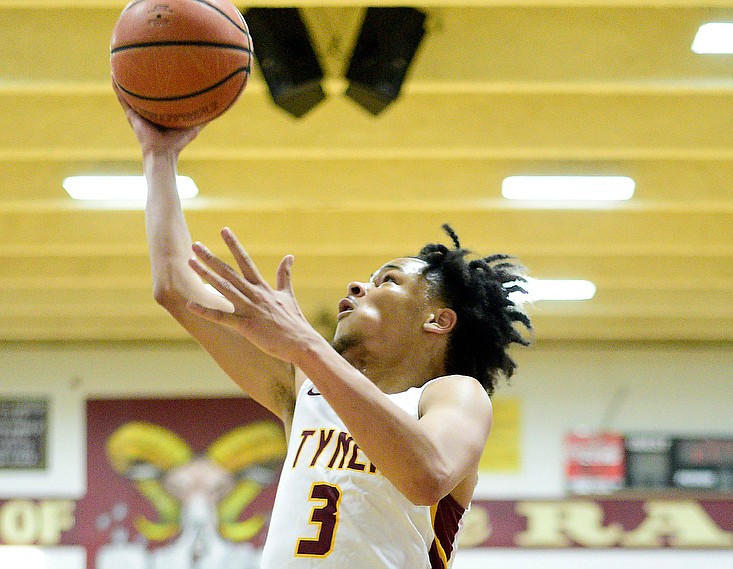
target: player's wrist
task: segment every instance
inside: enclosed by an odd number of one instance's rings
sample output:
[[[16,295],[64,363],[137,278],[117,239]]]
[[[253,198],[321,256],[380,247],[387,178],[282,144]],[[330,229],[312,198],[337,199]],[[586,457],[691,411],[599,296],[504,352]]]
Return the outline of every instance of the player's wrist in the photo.
[[[324,354],[328,351],[332,349],[328,341],[319,334],[314,328],[309,333],[301,335],[293,351],[292,364],[305,372],[307,369],[311,369],[322,362]]]
[[[160,165],[167,164],[175,168],[180,151],[169,146],[161,146],[154,144],[144,144],[140,147],[142,148],[143,162],[152,165]]]

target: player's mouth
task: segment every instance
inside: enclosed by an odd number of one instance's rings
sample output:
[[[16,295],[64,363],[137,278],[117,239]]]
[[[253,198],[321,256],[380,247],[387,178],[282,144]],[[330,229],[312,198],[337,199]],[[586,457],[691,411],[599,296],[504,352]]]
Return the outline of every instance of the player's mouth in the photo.
[[[356,303],[351,297],[347,297],[340,300],[338,307],[338,314],[337,318],[340,319],[345,316],[356,308]]]

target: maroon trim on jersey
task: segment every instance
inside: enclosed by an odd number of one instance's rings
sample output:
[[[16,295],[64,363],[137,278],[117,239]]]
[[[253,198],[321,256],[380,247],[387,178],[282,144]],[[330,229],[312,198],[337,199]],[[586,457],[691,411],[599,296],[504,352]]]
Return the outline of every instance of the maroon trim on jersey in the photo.
[[[431,569],[447,569],[449,561],[453,553],[456,535],[459,529],[459,523],[466,510],[450,495],[446,495],[435,507],[435,513],[433,521],[433,528],[435,536],[429,552],[430,565]]]

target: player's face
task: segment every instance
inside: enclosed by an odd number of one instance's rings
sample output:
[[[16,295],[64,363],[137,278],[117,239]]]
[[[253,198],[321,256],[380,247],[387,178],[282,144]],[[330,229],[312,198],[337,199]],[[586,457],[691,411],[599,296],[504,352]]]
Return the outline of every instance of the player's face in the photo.
[[[334,346],[341,351],[364,341],[380,341],[384,349],[397,348],[422,335],[422,327],[430,313],[430,300],[426,281],[422,274],[426,266],[424,261],[413,258],[398,258],[380,267],[367,282],[354,281],[348,285],[347,295],[339,304],[338,322],[334,338]]]

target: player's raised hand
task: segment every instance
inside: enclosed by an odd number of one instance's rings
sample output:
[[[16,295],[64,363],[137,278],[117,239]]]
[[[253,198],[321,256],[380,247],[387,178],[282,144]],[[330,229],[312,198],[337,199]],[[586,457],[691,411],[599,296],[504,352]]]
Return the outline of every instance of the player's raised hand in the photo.
[[[192,248],[196,256],[189,261],[194,271],[223,295],[234,306],[231,312],[204,307],[196,303],[189,303],[188,308],[198,316],[226,326],[238,332],[265,353],[293,364],[304,344],[310,338],[319,335],[306,320],[294,296],[291,279],[292,255],[284,257],[277,270],[277,285],[274,289],[264,280],[256,266],[231,230],[224,228],[221,233],[222,237],[233,255],[239,268],[239,272],[220,259],[201,243],[195,243]]]
[[[121,95],[119,88],[113,79],[113,89],[140,144],[143,153],[159,151],[172,151],[177,156],[190,142],[194,140],[205,125],[200,125],[183,129],[164,128],[154,124],[137,113],[125,100]]]

